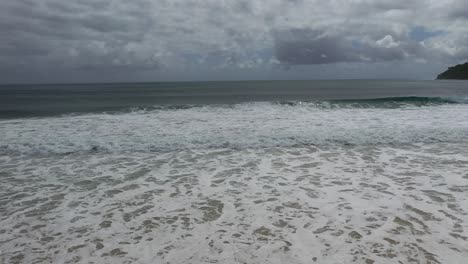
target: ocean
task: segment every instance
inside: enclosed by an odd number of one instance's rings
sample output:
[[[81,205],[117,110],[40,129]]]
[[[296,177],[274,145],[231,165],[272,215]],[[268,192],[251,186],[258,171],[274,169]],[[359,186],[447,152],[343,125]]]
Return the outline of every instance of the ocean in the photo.
[[[0,85],[0,263],[375,263],[465,263],[468,256],[468,81],[418,81],[338,80],[334,81],[277,81],[17,85]]]

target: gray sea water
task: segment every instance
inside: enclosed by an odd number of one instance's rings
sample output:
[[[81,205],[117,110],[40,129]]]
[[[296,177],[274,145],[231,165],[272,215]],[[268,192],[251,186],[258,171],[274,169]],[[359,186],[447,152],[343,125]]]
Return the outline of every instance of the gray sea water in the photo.
[[[0,118],[49,116],[72,113],[91,113],[110,112],[169,107],[175,108],[179,107],[186,108],[192,106],[234,104],[250,102],[298,102],[340,100],[356,101],[371,99],[394,97],[420,99],[425,102],[432,99],[460,99],[466,101],[468,94],[466,81],[392,81],[370,80],[334,80],[329,81],[254,81],[232,82],[201,82],[143,83],[84,84],[26,85],[0,85]]]
[[[6,85],[0,87],[0,263],[435,263],[466,263],[468,251],[468,81],[381,81],[345,80],[341,81],[296,81],[42,85]]]

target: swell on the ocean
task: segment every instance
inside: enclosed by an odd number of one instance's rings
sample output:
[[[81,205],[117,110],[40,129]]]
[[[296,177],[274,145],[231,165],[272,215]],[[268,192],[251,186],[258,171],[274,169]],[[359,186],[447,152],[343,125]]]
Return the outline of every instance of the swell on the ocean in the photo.
[[[49,107],[36,109],[28,107],[21,109],[0,109],[0,119],[39,118],[76,116],[80,115],[99,114],[122,114],[134,112],[141,112],[182,110],[194,108],[216,107],[221,108],[234,108],[240,105],[260,103],[267,103],[291,106],[301,105],[303,107],[326,109],[368,108],[386,108],[390,109],[394,108],[432,106],[456,104],[468,104],[468,97],[460,96],[434,97],[412,96],[365,98],[321,100],[311,100],[306,98],[302,100],[250,100],[248,96],[239,102],[225,103],[179,103],[141,104],[136,106],[120,105],[97,105],[93,107],[70,107],[68,106],[63,109],[60,107]]]
[[[118,114],[122,113],[161,110],[181,110],[193,108],[199,108],[212,106],[217,107],[232,108],[240,105],[260,103],[268,103],[291,106],[295,106],[299,105],[303,106],[327,109],[328,108],[346,109],[347,108],[391,108],[412,107],[433,106],[455,104],[468,104],[468,98],[455,96],[449,97],[429,97],[409,96],[407,97],[390,97],[361,99],[347,99],[325,100],[299,100],[277,101],[257,101],[240,103],[226,104],[192,104],[158,105],[152,105],[126,108],[119,111],[104,111],[104,113],[111,114]]]

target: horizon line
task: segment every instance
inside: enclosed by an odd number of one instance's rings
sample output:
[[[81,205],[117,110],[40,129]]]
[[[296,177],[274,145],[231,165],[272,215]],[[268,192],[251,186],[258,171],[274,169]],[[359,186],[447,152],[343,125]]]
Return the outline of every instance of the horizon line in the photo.
[[[140,84],[163,83],[201,83],[224,82],[232,83],[239,82],[275,82],[298,81],[296,82],[305,81],[367,81],[445,81],[447,80],[429,79],[408,79],[386,78],[344,78],[342,79],[339,78],[335,79],[253,79],[237,80],[233,79],[223,80],[192,80],[170,81],[135,81],[113,82],[109,82],[105,81],[101,82],[42,82],[33,83],[35,82],[15,83],[0,83],[0,86],[13,86],[36,85],[88,85],[111,84]],[[458,81],[456,80],[449,80],[452,81]]]

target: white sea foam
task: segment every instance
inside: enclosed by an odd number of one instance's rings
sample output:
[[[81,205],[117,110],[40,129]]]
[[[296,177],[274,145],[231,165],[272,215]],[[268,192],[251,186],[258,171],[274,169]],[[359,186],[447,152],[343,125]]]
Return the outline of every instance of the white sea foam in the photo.
[[[439,263],[464,264],[468,256],[468,194],[468,144],[435,143],[422,146],[360,146],[284,147],[236,150],[232,149],[187,150],[162,153],[133,153],[119,154],[99,153],[28,157],[14,156],[0,158],[0,235],[0,263],[275,263]]]
[[[235,148],[310,145],[352,144],[356,145],[375,144],[397,144],[443,142],[459,142],[467,139],[468,129],[468,105],[460,104],[456,105],[410,106],[393,108],[329,108],[317,107],[313,104],[298,104],[249,103],[230,106],[209,106],[184,109],[174,109],[143,111],[115,114],[93,114],[74,116],[8,120],[0,121],[0,152],[21,154],[54,153],[58,154],[88,151],[92,150],[113,152],[130,151],[168,151],[178,149],[231,147]]]

